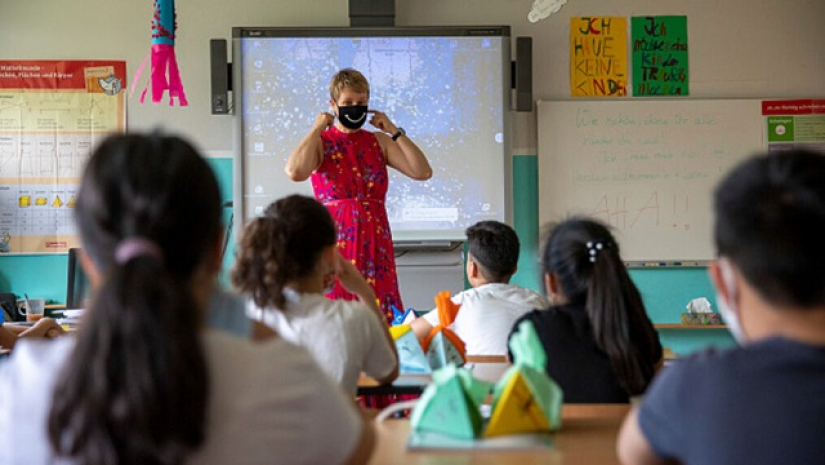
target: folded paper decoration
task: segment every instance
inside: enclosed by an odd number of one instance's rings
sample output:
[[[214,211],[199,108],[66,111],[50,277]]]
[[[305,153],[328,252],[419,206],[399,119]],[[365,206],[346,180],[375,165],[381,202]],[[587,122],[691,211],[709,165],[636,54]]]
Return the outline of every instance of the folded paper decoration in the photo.
[[[399,360],[399,373],[429,373],[432,371],[428,360],[424,353],[418,340],[411,329],[410,325],[404,324],[390,327],[390,332],[395,342],[397,352]]]
[[[151,81],[153,103],[159,103],[163,96],[164,91],[169,90],[169,106],[174,105],[174,98],[178,99],[180,107],[188,105],[180,76],[178,65],[175,53],[175,44],[177,25],[177,20],[174,0],[153,0],[154,12],[152,22],[152,31],[151,52],[143,61],[138,68],[133,79],[130,96],[134,93],[135,87],[147,62],[151,57],[151,69],[150,78],[141,94],[139,101],[143,103]]]
[[[392,325],[410,324],[414,320],[419,317],[419,312],[415,311],[412,307],[403,312],[393,305],[391,305],[393,316]]]
[[[473,378],[469,370],[451,365],[447,365],[433,373],[433,383],[428,386],[415,406],[410,420],[413,430],[433,432],[463,439],[472,439],[480,436],[483,426],[483,421],[479,407],[490,390],[492,384]]]
[[[444,291],[436,295],[435,299],[439,320],[439,324],[434,327],[428,336],[420,342],[433,370],[438,369],[452,363],[459,366],[463,365],[466,359],[466,351],[464,343],[453,331],[448,328],[456,318],[460,306],[452,302],[449,291]]]
[[[539,433],[557,430],[561,425],[562,390],[544,372],[546,356],[532,323],[528,321],[520,324],[518,332],[512,336],[509,344],[515,363],[493,389],[492,413],[486,426],[480,412],[480,406],[490,391],[492,384],[473,378],[469,370],[450,364],[433,372],[433,383],[427,387],[412,412],[411,423],[414,431],[432,433],[468,440],[515,434]]]
[[[515,363],[504,375],[494,388],[493,395],[492,413],[484,434],[487,437],[503,435],[555,430],[561,426],[561,406],[563,399],[563,394],[560,388],[545,372],[546,355],[539,340],[532,322],[524,321],[510,339],[509,344]]]

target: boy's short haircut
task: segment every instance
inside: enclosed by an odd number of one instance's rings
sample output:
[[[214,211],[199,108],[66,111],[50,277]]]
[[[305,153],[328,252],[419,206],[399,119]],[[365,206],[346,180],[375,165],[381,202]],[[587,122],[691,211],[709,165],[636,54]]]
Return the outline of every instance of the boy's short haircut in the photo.
[[[825,155],[803,150],[758,155],[739,165],[726,176],[714,191],[715,239],[719,255],[728,257],[741,271],[744,277],[761,295],[766,301],[778,306],[789,305],[806,308],[825,304],[825,208]]]
[[[482,268],[481,273],[486,280],[492,282],[499,282],[510,276],[516,271],[520,246],[517,234],[511,227],[498,221],[489,220],[479,222],[467,228],[466,233],[468,240],[468,251],[472,257]]]
[[[352,68],[345,68],[336,73],[333,77],[330,84],[330,94],[333,101],[337,102],[341,92],[343,89],[348,88],[358,93],[366,93],[368,98],[370,92],[369,83],[362,73]]]

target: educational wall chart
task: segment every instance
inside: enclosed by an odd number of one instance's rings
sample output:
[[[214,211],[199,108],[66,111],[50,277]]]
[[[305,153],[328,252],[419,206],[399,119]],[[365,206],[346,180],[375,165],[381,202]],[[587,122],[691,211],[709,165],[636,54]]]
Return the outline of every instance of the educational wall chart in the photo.
[[[631,18],[632,70],[633,96],[689,96],[688,37],[686,16],[645,16]]]
[[[819,151],[825,153],[825,99],[798,99],[796,100],[771,100],[762,102],[762,113],[765,118],[768,148],[771,152],[802,148]]]
[[[124,61],[0,61],[0,253],[60,253],[78,245],[72,214],[82,170],[94,146],[107,134],[125,131],[125,105],[126,67]]]
[[[626,17],[572,17],[570,25],[570,73],[571,95],[575,97],[601,97],[605,96],[618,97],[627,95],[627,36]]]

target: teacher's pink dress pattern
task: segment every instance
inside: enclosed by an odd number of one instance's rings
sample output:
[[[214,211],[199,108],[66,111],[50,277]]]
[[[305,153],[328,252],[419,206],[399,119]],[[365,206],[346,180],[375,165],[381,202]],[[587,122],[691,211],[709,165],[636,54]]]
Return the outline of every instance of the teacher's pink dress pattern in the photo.
[[[338,247],[344,257],[352,261],[375,291],[380,302],[380,306],[389,324],[393,316],[391,305],[404,309],[399,295],[391,232],[384,202],[388,187],[388,176],[387,165],[378,140],[372,132],[361,130],[354,133],[345,133],[333,127],[321,133],[323,144],[323,160],[320,167],[310,176],[315,197],[326,206],[335,222],[338,233]],[[338,282],[328,295],[328,298],[354,300],[356,296],[348,292]]]

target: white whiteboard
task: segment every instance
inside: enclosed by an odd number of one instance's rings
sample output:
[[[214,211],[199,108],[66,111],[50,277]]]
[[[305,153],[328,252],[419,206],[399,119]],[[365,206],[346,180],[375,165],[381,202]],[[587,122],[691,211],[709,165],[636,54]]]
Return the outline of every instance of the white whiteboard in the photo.
[[[619,242],[623,259],[629,261],[663,261],[710,260],[715,255],[712,240],[712,195],[715,185],[729,168],[765,147],[761,100],[686,100],[538,101],[539,220],[543,224],[577,214],[592,216],[612,225]]]

